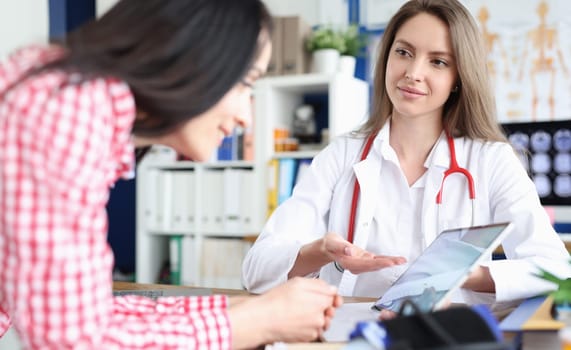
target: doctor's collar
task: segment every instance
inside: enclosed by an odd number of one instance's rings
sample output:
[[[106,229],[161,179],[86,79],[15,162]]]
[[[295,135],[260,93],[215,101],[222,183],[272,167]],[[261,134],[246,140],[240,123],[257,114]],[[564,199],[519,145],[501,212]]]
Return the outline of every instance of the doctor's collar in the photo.
[[[447,141],[446,134],[443,130],[439,137],[436,141],[431,150],[424,163],[425,168],[429,168],[433,165],[446,168],[450,165],[450,156]]]

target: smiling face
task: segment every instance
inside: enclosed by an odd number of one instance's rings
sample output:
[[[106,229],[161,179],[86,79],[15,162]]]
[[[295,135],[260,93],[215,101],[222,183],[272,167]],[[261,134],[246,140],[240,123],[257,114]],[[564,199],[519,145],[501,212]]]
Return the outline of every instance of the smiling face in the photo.
[[[224,137],[230,135],[236,126],[247,127],[252,123],[252,85],[266,72],[271,54],[271,45],[268,40],[264,45],[258,57],[242,80],[227,92],[215,105],[205,112],[189,120],[174,131],[161,137],[157,142],[173,148],[179,153],[183,154],[195,161],[207,161],[221,142]]]
[[[421,13],[406,21],[397,32],[389,53],[386,70],[385,83],[388,95],[393,105],[393,118],[427,117],[441,122],[443,107],[455,85],[457,80],[457,70],[448,28],[446,24],[436,17],[425,13]]]

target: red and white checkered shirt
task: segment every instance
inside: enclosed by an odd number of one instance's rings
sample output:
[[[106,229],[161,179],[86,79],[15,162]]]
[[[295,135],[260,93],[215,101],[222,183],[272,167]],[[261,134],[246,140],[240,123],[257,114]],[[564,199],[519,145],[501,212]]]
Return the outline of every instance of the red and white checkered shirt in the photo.
[[[110,188],[117,179],[133,172],[133,146],[130,133],[135,113],[134,99],[127,85],[117,79],[103,78],[81,81],[77,75],[58,72],[45,72],[10,87],[32,68],[40,66],[62,54],[59,48],[31,47],[16,52],[0,68],[0,336],[13,323],[25,348],[34,349],[204,349],[209,348],[226,349],[231,347],[230,327],[227,312],[227,298],[223,296],[199,297],[171,297],[154,300],[138,296],[112,297],[112,252],[107,243],[107,220],[105,207]]]

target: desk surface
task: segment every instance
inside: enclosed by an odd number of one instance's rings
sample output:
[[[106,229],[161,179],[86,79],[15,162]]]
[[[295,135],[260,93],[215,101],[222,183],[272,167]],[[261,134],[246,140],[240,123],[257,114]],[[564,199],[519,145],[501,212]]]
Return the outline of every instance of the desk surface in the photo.
[[[211,290],[213,294],[222,294],[230,296],[236,296],[253,295],[245,290],[235,289],[231,289],[211,288],[205,287],[183,286],[176,285],[154,284],[145,284],[129,282],[113,281],[113,291],[140,290],[163,290],[184,288],[195,289],[207,289]],[[344,302],[348,303],[363,302],[372,302],[376,300],[376,298],[359,297],[344,297]]]
[[[181,288],[181,287],[191,289],[195,288],[206,289],[203,287],[183,286],[158,284],[142,284],[138,283],[114,281],[113,284],[113,290],[116,291],[141,290],[161,290]],[[345,343],[301,343],[287,344],[287,350],[341,350],[345,345]],[[232,289],[206,288],[211,290],[213,294],[222,294],[232,296],[237,296],[252,295],[244,290]],[[363,302],[372,302],[376,300],[376,298],[357,297],[344,297],[344,302],[348,303]]]
[[[159,290],[183,288],[196,289],[209,289],[214,294],[222,294],[232,296],[240,296],[249,295],[251,294],[244,290],[232,289],[208,288],[200,287],[171,285],[155,284],[143,284],[128,282],[123,282],[115,281],[113,284],[114,291],[139,290]],[[287,344],[287,350],[299,350],[303,349],[312,350],[337,350],[342,349],[345,343],[299,343],[295,344]],[[347,303],[364,302],[372,302],[376,300],[376,298],[357,297],[345,297],[343,301]],[[513,337],[513,333],[507,332],[508,334],[504,333],[507,339],[511,339]]]

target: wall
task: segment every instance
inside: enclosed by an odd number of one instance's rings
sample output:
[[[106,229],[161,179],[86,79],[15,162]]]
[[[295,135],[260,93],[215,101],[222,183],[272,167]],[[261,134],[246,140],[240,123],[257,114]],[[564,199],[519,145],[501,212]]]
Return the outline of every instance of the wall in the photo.
[[[347,6],[348,0],[264,0],[271,13],[277,16],[292,16],[297,15],[302,17],[305,21],[311,25],[324,24],[347,24],[348,14]]]
[[[0,58],[4,57],[13,50],[22,45],[35,42],[42,43],[46,43],[48,39],[48,1],[30,0],[0,1]]]
[[[13,50],[20,46],[32,43],[47,43],[49,35],[48,0],[24,0],[10,1],[0,1],[0,58],[4,57]],[[347,18],[346,0],[265,0],[271,12],[276,15],[300,15],[309,23],[313,25],[320,23],[345,23]],[[97,0],[97,17],[102,14],[119,0]]]
[[[484,34],[488,55],[488,65],[497,101],[497,108],[500,121],[504,123],[561,120],[568,120],[571,115],[571,41],[571,22],[568,15],[571,8],[571,3],[567,0],[522,0],[514,1],[472,0],[460,1],[470,10]],[[383,27],[392,15],[406,0],[361,0],[361,21],[370,29]]]
[[[263,0],[273,15],[282,16],[292,16],[299,15],[307,22],[312,25],[321,24],[343,24],[347,23],[348,14],[347,9],[347,0]],[[99,16],[115,4],[119,0],[97,0],[97,15]]]
[[[99,17],[115,4],[118,0],[97,0],[96,3],[96,13],[97,17]]]
[[[0,58],[4,57],[12,51],[20,46],[34,43],[47,43],[49,36],[49,23],[48,0],[9,0],[0,2]],[[100,15],[119,0],[97,0],[96,4],[97,8],[97,15]]]

